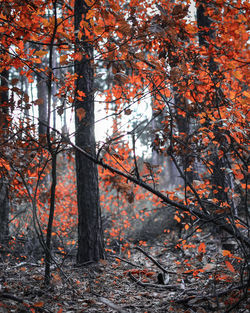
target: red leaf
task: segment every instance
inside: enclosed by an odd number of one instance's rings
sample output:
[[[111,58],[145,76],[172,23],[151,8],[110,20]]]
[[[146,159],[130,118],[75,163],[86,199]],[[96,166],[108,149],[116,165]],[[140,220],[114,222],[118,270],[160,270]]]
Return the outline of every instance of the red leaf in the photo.
[[[198,248],[198,252],[201,253],[205,253],[206,252],[206,248],[205,243],[201,243]]]
[[[41,302],[37,302],[32,305],[35,307],[43,307],[44,306],[44,302],[40,301]]]
[[[230,251],[226,250],[222,250],[222,255],[225,256],[231,257],[232,255]]]
[[[77,90],[77,94],[81,97],[85,97],[86,95],[83,91],[79,90]]]
[[[235,270],[233,266],[229,261],[225,261],[225,263],[227,267],[230,271],[234,273],[235,271]]]

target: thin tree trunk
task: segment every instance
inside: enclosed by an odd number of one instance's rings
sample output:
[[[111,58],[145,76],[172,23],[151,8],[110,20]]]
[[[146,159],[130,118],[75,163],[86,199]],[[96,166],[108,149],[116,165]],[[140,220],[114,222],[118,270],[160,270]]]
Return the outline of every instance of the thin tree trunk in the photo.
[[[47,79],[46,75],[42,72],[38,75],[37,76],[37,93],[38,99],[42,99],[42,101],[39,105],[38,109],[39,119],[39,128],[38,133],[39,131],[39,137],[44,136],[45,136],[47,132],[47,128],[46,125],[48,121],[48,114],[47,110],[48,102],[48,96]]]
[[[55,198],[57,179],[57,175],[56,171],[57,167],[57,152],[55,151],[51,153],[52,159],[52,166],[51,173],[52,179],[50,193],[50,206],[49,217],[46,234],[46,241],[45,262],[45,284],[49,286],[50,280],[50,274],[51,254],[51,245],[52,231],[54,215],[55,207]]]
[[[57,179],[57,160],[58,146],[57,148],[53,146],[53,140],[51,135],[51,131],[49,127],[47,127],[47,131],[46,136],[47,138],[48,150],[51,155],[52,160],[51,177],[50,200],[49,220],[48,221],[46,236],[46,240],[45,263],[45,284],[49,286],[50,280],[50,275],[51,253],[51,244],[53,224],[55,209],[55,203]],[[51,121],[52,95],[52,89],[53,69],[52,71],[54,52],[53,45],[55,38],[57,30],[57,2],[53,2],[53,7],[54,27],[49,48],[49,67],[51,70],[48,75],[48,80],[47,89],[48,95],[47,100],[48,98],[47,117],[47,123],[50,127]]]
[[[76,169],[77,183],[78,219],[78,245],[77,262],[81,264],[88,262],[95,262],[104,257],[103,234],[101,222],[101,216],[99,198],[98,173],[96,164],[77,151],[76,150]],[[81,61],[75,61],[75,72],[78,76],[76,83],[76,89],[84,92],[86,96],[81,100],[77,99],[77,92],[76,95],[75,107],[76,111],[76,145],[89,152],[94,157],[96,153],[94,127],[94,105],[93,84],[94,80],[93,59],[93,47],[83,36],[80,43],[76,34],[76,51],[83,50],[83,52],[88,54],[88,57],[83,57]],[[75,0],[75,33],[79,32],[79,25],[83,15],[85,17],[88,10],[87,4],[82,0]]]

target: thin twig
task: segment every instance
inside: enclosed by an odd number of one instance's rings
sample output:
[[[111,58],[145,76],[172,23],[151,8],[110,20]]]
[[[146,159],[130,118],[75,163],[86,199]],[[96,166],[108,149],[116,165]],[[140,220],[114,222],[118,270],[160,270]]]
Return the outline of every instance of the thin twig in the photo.
[[[135,169],[135,174],[138,180],[142,179],[140,177],[138,166],[136,157],[135,144],[135,135],[133,132],[132,134],[133,150],[134,163]]]
[[[138,268],[141,268],[141,266],[131,262],[120,257],[113,255],[108,255],[108,257],[109,257],[121,260],[123,262]]]

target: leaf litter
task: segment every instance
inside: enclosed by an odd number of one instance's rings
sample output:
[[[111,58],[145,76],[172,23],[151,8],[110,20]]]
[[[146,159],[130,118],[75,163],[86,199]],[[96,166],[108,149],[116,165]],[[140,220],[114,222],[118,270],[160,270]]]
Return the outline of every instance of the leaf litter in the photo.
[[[240,271],[241,265],[240,258],[213,245],[205,238],[198,238],[202,245],[195,242],[189,242],[189,248],[181,246],[173,248],[173,245],[165,245],[159,240],[151,246],[131,248],[131,256],[128,260],[124,255],[107,255],[107,260],[102,260],[97,264],[91,264],[87,266],[77,266],[73,258],[64,260],[63,266],[59,269],[52,265],[52,276],[50,286],[44,286],[44,268],[41,261],[34,263],[27,260],[16,264],[15,260],[10,257],[1,260],[0,267],[1,272],[0,289],[0,313],[15,312],[53,312],[57,313],[68,312],[119,312],[126,313],[137,312],[148,313],[173,312],[190,313],[195,312],[199,313],[208,312],[249,312],[249,303],[244,294],[246,283]]]

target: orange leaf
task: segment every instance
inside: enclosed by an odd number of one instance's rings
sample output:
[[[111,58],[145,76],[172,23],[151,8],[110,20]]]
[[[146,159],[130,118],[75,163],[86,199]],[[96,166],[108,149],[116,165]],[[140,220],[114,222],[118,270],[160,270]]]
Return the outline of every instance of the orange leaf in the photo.
[[[174,218],[179,224],[181,221],[181,219],[176,215],[175,214]]]
[[[205,253],[206,252],[206,248],[205,243],[201,243],[198,248],[198,252],[201,253]]]
[[[86,95],[83,91],[79,90],[77,90],[77,94],[81,97],[85,97]]]
[[[85,109],[81,108],[79,108],[76,110],[77,116],[80,122],[86,115],[86,113]]]
[[[56,312],[58,313],[62,313],[63,311],[63,309],[61,308]]]
[[[222,250],[222,255],[225,256],[229,256],[230,257],[232,255],[230,251],[226,250]]]
[[[61,56],[60,57],[60,64],[66,64],[67,63],[67,59],[68,55],[63,55]]]
[[[94,30],[95,32],[95,34],[100,35],[104,32],[104,30],[102,26],[96,26]]]
[[[154,276],[156,273],[154,272],[147,272],[146,275],[148,277]]]
[[[4,167],[7,168],[5,169],[9,171],[11,169],[9,163],[3,159],[0,159],[0,167]]]
[[[93,5],[93,1],[89,0],[85,0],[85,2],[89,7]]]
[[[45,56],[48,52],[49,51],[45,51],[39,50],[41,51],[37,51],[33,54],[36,56],[40,56],[41,57]]]
[[[86,19],[87,20],[88,20],[92,18],[95,14],[95,11],[94,10],[90,10],[87,12]]]
[[[53,281],[54,283],[58,283],[61,282],[61,278],[59,274],[58,273],[54,273],[53,276]]]
[[[241,71],[239,70],[238,70],[234,72],[234,76],[238,79],[241,80],[243,77],[243,75]]]
[[[43,307],[44,306],[44,302],[42,301],[38,302],[37,302],[32,305],[35,307]]]
[[[81,61],[83,57],[83,54],[81,53],[76,53],[72,55],[73,59],[79,61]]]
[[[250,98],[250,93],[248,91],[244,91],[243,94],[245,96],[248,98]]]
[[[225,263],[227,267],[231,272],[235,272],[235,270],[233,266],[229,261],[225,261]]]

